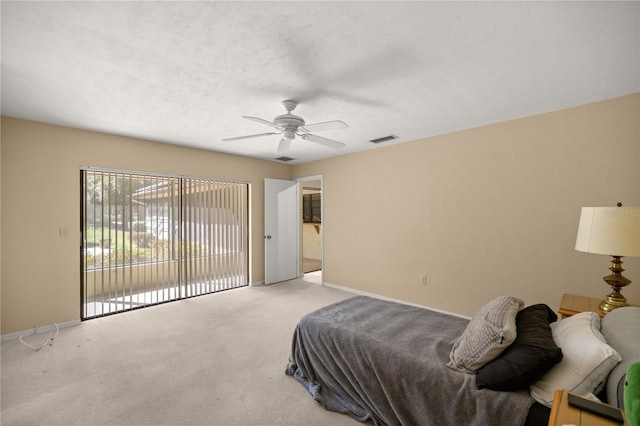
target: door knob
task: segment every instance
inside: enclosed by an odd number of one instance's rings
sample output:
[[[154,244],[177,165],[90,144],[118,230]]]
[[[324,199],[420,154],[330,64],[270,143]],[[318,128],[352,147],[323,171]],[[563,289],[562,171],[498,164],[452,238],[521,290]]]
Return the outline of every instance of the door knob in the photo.
[[[265,239],[270,239],[273,237],[271,235],[267,235],[266,234]]]

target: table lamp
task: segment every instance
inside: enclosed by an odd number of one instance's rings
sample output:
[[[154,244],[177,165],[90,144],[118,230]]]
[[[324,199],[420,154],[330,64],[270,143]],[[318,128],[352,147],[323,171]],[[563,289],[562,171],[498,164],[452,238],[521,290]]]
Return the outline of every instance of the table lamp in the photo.
[[[628,285],[632,282],[622,275],[623,270],[621,258],[625,256],[640,257],[640,207],[622,207],[616,207],[582,207],[575,248],[576,250],[585,252],[608,255],[612,257],[610,269],[612,273],[602,278],[614,290],[599,304],[599,309],[605,314],[619,307],[628,305],[626,299],[620,292],[621,288]]]

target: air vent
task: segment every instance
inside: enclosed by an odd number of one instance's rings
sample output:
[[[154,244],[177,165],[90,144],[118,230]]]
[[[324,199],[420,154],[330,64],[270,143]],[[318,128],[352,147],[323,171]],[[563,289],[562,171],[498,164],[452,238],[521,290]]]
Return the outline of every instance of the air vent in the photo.
[[[275,159],[281,161],[286,162],[294,160],[294,158],[286,157],[287,156],[282,156]]]
[[[399,138],[395,135],[390,135],[388,136],[382,137],[370,140],[370,142],[376,144],[385,142],[393,140]]]

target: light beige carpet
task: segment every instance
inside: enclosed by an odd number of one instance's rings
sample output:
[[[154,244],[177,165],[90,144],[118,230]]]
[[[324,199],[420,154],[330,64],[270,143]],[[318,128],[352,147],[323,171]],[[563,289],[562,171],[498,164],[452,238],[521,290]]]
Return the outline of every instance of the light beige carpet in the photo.
[[[78,326],[62,329],[52,345],[35,352],[16,340],[4,341],[1,347],[1,421],[2,426],[21,425],[360,425],[348,416],[324,410],[295,379],[284,374],[295,326],[300,316],[321,307],[354,295],[299,279],[269,286],[247,287],[143,309],[84,322]],[[24,339],[36,346],[48,336],[44,333]]]

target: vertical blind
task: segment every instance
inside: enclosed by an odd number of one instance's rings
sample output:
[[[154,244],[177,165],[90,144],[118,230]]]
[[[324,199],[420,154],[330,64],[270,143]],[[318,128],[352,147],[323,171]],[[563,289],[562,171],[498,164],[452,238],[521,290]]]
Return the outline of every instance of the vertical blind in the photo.
[[[244,182],[165,176],[155,176],[116,171],[90,169],[81,171],[83,201],[82,206],[82,290],[82,318],[87,319],[146,306],[248,285],[248,184]]]

